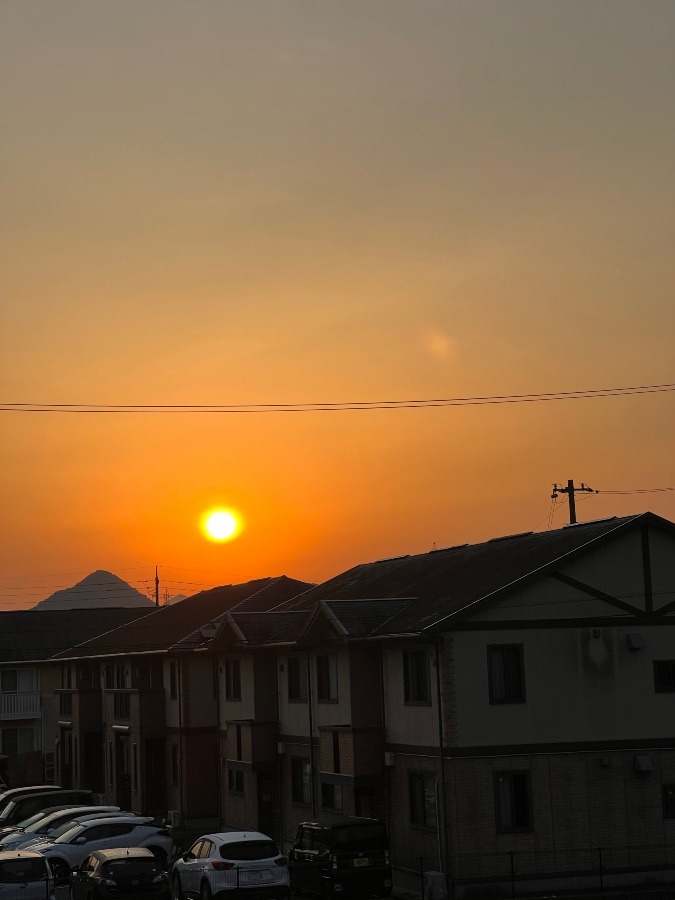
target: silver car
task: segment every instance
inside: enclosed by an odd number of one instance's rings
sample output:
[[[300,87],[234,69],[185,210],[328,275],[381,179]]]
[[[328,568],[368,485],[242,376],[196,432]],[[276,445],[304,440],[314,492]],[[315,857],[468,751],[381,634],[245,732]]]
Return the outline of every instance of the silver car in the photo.
[[[48,900],[55,900],[54,887],[54,881],[48,865],[44,857],[38,853],[27,851],[0,852],[0,900]]]
[[[0,838],[0,850],[9,850],[26,849],[39,842],[46,840],[53,840],[62,833],[69,829],[74,821],[81,822],[96,818],[111,817],[118,814],[125,815],[117,807],[97,806],[99,807],[73,807],[48,814],[23,827]]]

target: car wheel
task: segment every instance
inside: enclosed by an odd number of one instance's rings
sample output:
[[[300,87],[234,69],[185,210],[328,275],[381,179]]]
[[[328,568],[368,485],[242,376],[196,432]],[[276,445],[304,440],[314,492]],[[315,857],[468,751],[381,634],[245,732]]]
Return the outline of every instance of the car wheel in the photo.
[[[159,866],[164,870],[166,870],[168,866],[168,860],[166,852],[162,848],[156,847],[148,847],[153,854]]]
[[[180,877],[177,873],[173,875],[172,884],[172,900],[183,900],[183,895],[181,882]]]
[[[212,893],[210,885],[208,881],[203,881],[201,886],[200,895],[201,900],[211,900]]]
[[[48,860],[51,869],[53,874],[54,880],[57,885],[62,885],[66,883],[70,876],[70,866],[62,859],[54,858]]]

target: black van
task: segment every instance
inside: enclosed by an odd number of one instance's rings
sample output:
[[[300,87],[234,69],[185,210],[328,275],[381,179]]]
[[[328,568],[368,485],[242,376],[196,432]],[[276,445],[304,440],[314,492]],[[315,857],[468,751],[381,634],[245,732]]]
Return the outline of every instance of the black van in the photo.
[[[314,822],[304,822],[299,825],[295,841],[289,853],[289,867],[292,892],[297,895],[305,891],[326,895],[343,894],[383,897],[391,896],[392,889],[392,877],[388,839],[384,823],[376,819],[357,817],[347,817],[325,825]]]
[[[0,828],[14,825],[32,816],[39,811],[62,804],[70,806],[83,805],[97,805],[100,801],[99,795],[89,790],[65,789],[59,789],[45,792],[30,793],[15,797],[0,811]]]

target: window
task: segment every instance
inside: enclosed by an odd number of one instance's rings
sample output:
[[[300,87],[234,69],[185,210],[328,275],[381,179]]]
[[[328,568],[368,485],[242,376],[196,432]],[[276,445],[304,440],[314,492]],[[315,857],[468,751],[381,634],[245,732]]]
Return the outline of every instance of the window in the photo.
[[[429,667],[429,657],[426,650],[403,651],[404,683],[404,693],[405,703],[430,704],[431,698]]]
[[[488,646],[488,664],[489,698],[492,704],[525,702],[525,687],[523,653],[523,645],[518,645],[498,645]]]
[[[26,753],[38,749],[35,730],[30,727],[20,727],[18,728],[4,728],[0,729],[0,754],[12,757]]]
[[[675,660],[659,660],[653,662],[654,672],[654,683],[656,692],[675,692]]]
[[[323,701],[337,701],[338,697],[337,670],[337,658],[333,655],[322,655],[316,657],[317,675],[317,692],[318,700]]]
[[[528,831],[532,829],[530,777],[529,770],[497,773],[494,777],[497,832]]]
[[[171,661],[169,665],[170,693],[170,699],[175,701],[178,697],[178,663],[175,661]]]
[[[106,664],[104,674],[105,688],[110,690],[115,689],[124,689],[126,686],[126,673],[124,664]]]
[[[332,745],[333,767],[333,773],[340,773],[341,769],[340,758],[340,748],[339,731],[332,731]]]
[[[304,657],[289,657],[287,661],[287,671],[288,697],[289,701],[300,702],[307,702],[307,676],[306,661]]]
[[[68,664],[64,664],[61,668],[61,684],[63,689],[73,689],[72,666]]]
[[[113,696],[113,707],[114,718],[125,720],[130,718],[131,696],[129,693],[115,693]]]
[[[664,818],[675,818],[675,784],[666,784],[662,786],[663,814]]]
[[[241,680],[240,659],[225,659],[225,696],[226,700],[241,700]]]
[[[308,758],[291,758],[292,803],[307,804],[311,803],[310,788],[310,763]]]
[[[16,693],[33,692],[37,690],[37,671],[34,669],[3,669],[0,673],[0,692],[5,693]]]
[[[228,788],[230,793],[244,794],[244,773],[242,770],[232,769],[228,769]]]
[[[321,804],[322,808],[341,813],[343,809],[342,800],[342,790],[340,785],[322,782],[321,787]]]
[[[436,796],[436,780],[435,775],[428,773],[409,773],[410,822],[414,824],[431,828],[436,826],[437,821]]]

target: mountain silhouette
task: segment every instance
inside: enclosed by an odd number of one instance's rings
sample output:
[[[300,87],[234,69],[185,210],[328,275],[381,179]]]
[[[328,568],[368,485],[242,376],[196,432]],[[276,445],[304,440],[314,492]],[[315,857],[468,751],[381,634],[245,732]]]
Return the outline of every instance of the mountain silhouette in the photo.
[[[112,573],[102,570],[97,570],[86,577],[72,587],[57,591],[32,608],[36,610],[106,608],[113,607],[150,607],[154,605],[153,601]]]

